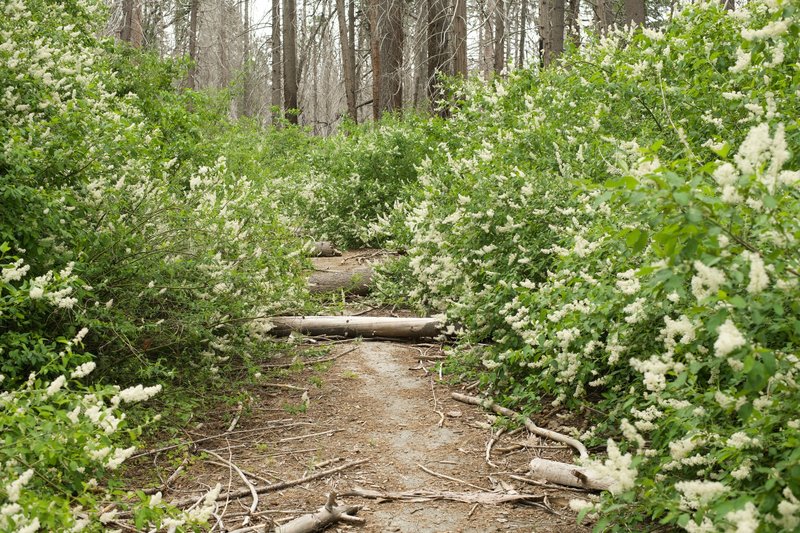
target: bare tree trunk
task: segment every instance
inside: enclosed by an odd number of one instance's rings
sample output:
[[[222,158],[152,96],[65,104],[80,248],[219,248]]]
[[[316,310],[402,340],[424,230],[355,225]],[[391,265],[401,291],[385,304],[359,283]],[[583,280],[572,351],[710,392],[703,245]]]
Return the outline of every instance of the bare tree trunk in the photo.
[[[414,89],[413,100],[413,104],[416,109],[423,109],[428,107],[428,48],[426,40],[428,39],[429,9],[429,0],[415,0],[415,11],[417,16],[414,24],[414,28],[412,48],[414,60],[414,70],[413,85]]]
[[[499,74],[505,67],[506,24],[505,24],[507,16],[506,11],[507,5],[505,0],[496,0],[495,25],[494,54],[494,71]]]
[[[136,47],[140,47],[143,42],[143,35],[141,5],[137,0],[123,0],[122,6],[123,14],[123,24],[119,34],[120,39],[127,42]]]
[[[494,28],[494,20],[496,8],[496,0],[486,0],[484,17],[483,30],[482,65],[484,79],[490,79],[494,70],[495,35]]]
[[[580,39],[581,41],[579,20],[580,12],[580,0],[569,0],[567,15],[567,33],[571,41],[576,47],[580,47]]]
[[[354,122],[357,122],[356,95],[355,78],[354,51],[351,50],[354,46],[353,42],[349,39],[344,0],[336,0],[336,6],[338,18],[339,30],[345,85],[345,90],[348,112],[349,115]]]
[[[527,25],[528,0],[522,0],[520,11],[520,23],[519,42],[517,62],[517,68],[523,68],[525,60],[526,35]]]
[[[379,29],[379,0],[369,0],[369,20],[371,61],[372,65],[373,119],[378,122],[383,110],[381,99],[382,93],[382,76],[380,46],[381,37]]]
[[[281,114],[282,104],[282,70],[281,49],[280,0],[272,0],[272,21],[271,44],[271,104],[274,109],[273,123],[275,118],[279,118]]]
[[[446,25],[448,18],[447,7],[444,0],[428,0],[427,50],[428,59],[427,72],[428,88],[427,92],[432,108],[436,107],[436,102],[443,97],[440,75],[446,73],[447,53],[448,46]]]
[[[540,63],[543,68],[549,65],[552,48],[551,21],[551,8],[553,0],[540,0],[539,3],[538,29],[539,37],[539,45]]]
[[[454,56],[454,66],[453,71],[456,76],[466,77],[468,73],[467,54],[467,5],[466,0],[455,0],[454,11],[453,34]]]
[[[612,21],[611,2],[613,0],[597,0],[595,12],[596,18],[597,19],[598,33],[602,35],[608,31]]]
[[[296,4],[295,0],[284,0],[283,11],[283,63],[284,85],[284,107],[287,120],[293,124],[297,124],[299,112],[298,105],[297,48],[296,44],[297,32],[297,21]]]
[[[350,56],[350,62],[353,67],[354,80],[353,82],[354,94],[357,100],[358,98],[359,84],[359,78],[357,74],[356,61],[356,26],[355,3],[356,0],[350,0],[348,7],[348,38],[350,45],[348,52]],[[354,119],[357,123],[357,112]]]
[[[244,47],[242,63],[244,73],[241,115],[246,116],[251,116],[252,112],[252,76],[251,53],[250,16],[250,0],[244,0],[243,6],[244,12],[243,22],[244,26],[243,30],[244,34]]]
[[[724,7],[725,10],[730,11],[734,11],[735,9],[735,0],[720,0],[720,4]]]
[[[645,5],[644,0],[624,0],[624,20],[625,24],[636,25],[643,25],[645,22]]]
[[[565,0],[552,0],[552,15],[550,29],[551,27],[551,52],[550,63],[560,56],[564,49],[565,12]]]
[[[189,41],[189,57],[191,62],[188,73],[188,87],[193,90],[197,88],[197,62],[198,58],[197,49],[197,23],[200,0],[191,0],[190,6]]]
[[[404,32],[403,27],[403,0],[382,0],[381,4],[385,6],[382,16],[386,23],[385,30],[380,32],[381,36],[380,48],[382,69],[381,74],[383,78],[381,85],[381,102],[385,110],[390,111],[400,110],[403,102],[402,87],[403,45]]]

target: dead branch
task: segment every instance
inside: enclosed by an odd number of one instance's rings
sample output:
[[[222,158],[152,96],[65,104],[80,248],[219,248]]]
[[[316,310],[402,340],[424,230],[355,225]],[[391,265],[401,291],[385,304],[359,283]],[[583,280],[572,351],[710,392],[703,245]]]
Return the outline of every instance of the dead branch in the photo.
[[[380,337],[396,339],[416,339],[426,337],[435,337],[441,333],[442,324],[439,320],[431,318],[405,318],[383,317],[345,316],[287,316],[285,317],[274,317],[270,319],[274,327],[270,332],[276,335],[288,335],[295,330],[308,335],[325,335],[349,337]]]
[[[472,484],[468,482],[443,474],[433,471],[420,464],[417,464],[418,467],[424,471],[434,476],[461,484],[484,491],[488,490],[486,488]]]
[[[257,494],[261,494],[279,491],[319,479],[368,462],[368,458],[344,464],[338,467],[325,470],[297,479],[256,488]],[[232,491],[219,495],[216,501],[227,499],[236,499],[250,495],[250,488]],[[183,507],[194,504],[196,499],[195,497],[190,497],[170,502],[174,507]]]
[[[228,433],[232,432],[235,428],[238,423],[239,420],[243,409],[243,404],[242,402],[238,402],[237,409],[235,416],[227,430]]]
[[[215,457],[225,465],[237,472],[239,476],[248,488],[252,498],[252,503],[250,508],[250,513],[255,513],[256,511],[259,500],[258,495],[254,486],[249,480],[238,466],[232,462],[223,458],[218,454],[209,450],[201,450],[202,452],[207,453]]]
[[[495,505],[503,503],[525,502],[540,503],[544,500],[544,495],[526,494],[508,494],[493,492],[452,492],[446,491],[442,492],[422,490],[399,492],[389,492],[356,488],[341,494],[341,496],[358,497],[381,500],[393,500],[413,502],[424,502],[436,500],[446,500],[467,503],[478,503],[488,505]]]
[[[325,435],[330,435],[337,432],[344,431],[344,429],[334,429],[310,434],[302,435],[280,439],[278,442],[283,443],[298,440],[302,440],[307,438]]]
[[[506,428],[500,428],[496,434],[492,431],[492,433],[486,447],[485,454],[485,460],[488,465],[494,468],[498,468],[491,460],[491,453],[493,445],[497,442],[504,432]]]
[[[578,440],[563,434],[537,426],[531,419],[520,414],[512,410],[496,404],[490,400],[486,400],[476,397],[454,392],[450,396],[456,400],[464,403],[481,406],[491,410],[498,414],[508,417],[521,423],[533,434],[566,444],[575,449],[579,454],[581,458],[588,458],[588,452],[584,445]]]
[[[337,257],[342,255],[342,252],[335,247],[332,242],[324,241],[317,241],[319,242],[309,243],[308,247],[310,248],[309,253],[311,256],[318,257]]]
[[[262,369],[274,369],[291,368],[297,364],[308,365],[321,363],[333,361],[358,349],[358,347],[354,347],[343,352],[331,357],[319,359],[314,359],[300,360],[289,363],[266,365],[262,365]]]
[[[613,484],[613,480],[599,476],[590,469],[569,464],[538,458],[534,458],[530,463],[530,470],[531,474],[534,478],[541,479],[560,485],[601,491],[606,490]]]
[[[326,504],[316,512],[304,515],[276,528],[274,533],[308,533],[322,530],[339,521],[355,524],[363,525],[366,521],[352,515],[360,509],[360,506],[336,506],[336,493],[331,493],[328,497]]]

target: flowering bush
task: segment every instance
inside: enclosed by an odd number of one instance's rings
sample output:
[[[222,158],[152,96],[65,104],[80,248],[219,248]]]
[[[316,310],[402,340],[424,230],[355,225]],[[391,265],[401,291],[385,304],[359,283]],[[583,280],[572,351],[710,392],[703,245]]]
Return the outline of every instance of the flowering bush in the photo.
[[[480,350],[488,387],[507,401],[530,409],[544,398],[575,409],[587,404],[604,415],[582,437],[607,448],[606,459],[594,458],[589,464],[617,481],[598,507],[582,505],[582,514],[600,512],[596,530],[650,519],[696,532],[793,530],[800,526],[800,424],[798,409],[800,260],[796,253],[800,231],[800,133],[795,110],[800,109],[800,88],[796,74],[800,25],[796,2],[772,0],[728,14],[715,4],[693,5],[662,30],[614,31],[568,56],[553,69],[515,73],[487,88],[468,83],[463,90],[464,102],[444,128],[449,142],[419,167],[422,192],[400,207],[386,228],[408,247],[409,294],[419,303],[446,312],[454,324],[460,324],[464,347],[490,338],[496,343]]]

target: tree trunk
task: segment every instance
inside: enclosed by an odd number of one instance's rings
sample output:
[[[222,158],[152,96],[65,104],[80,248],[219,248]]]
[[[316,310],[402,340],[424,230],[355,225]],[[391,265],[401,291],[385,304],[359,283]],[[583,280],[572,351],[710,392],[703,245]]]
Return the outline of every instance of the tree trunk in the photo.
[[[484,79],[489,81],[494,70],[494,58],[495,44],[494,19],[496,8],[496,0],[486,0],[485,9],[485,14],[483,28],[482,65]]]
[[[613,480],[599,476],[587,468],[565,463],[539,458],[534,458],[530,463],[530,468],[531,476],[536,479],[543,479],[549,482],[562,485],[600,491],[607,490],[613,484]]]
[[[550,20],[551,40],[551,47],[550,56],[548,64],[560,56],[564,49],[565,12],[565,0],[552,0],[552,17]]]
[[[136,47],[140,47],[143,42],[143,35],[141,6],[138,0],[123,0],[122,6],[123,14],[123,24],[119,35],[120,39]]]
[[[645,22],[645,5],[644,0],[624,0],[624,23],[627,25],[643,25]]]
[[[190,65],[188,73],[188,87],[193,90],[197,88],[197,30],[197,23],[200,0],[191,0],[190,6],[189,41],[189,51]]]
[[[440,334],[442,326],[440,321],[430,318],[363,317],[359,316],[311,316],[307,317],[273,317],[269,319],[274,326],[270,333],[280,336],[289,334],[294,331],[298,331],[308,335],[324,335],[350,337],[376,337],[414,339],[426,337],[434,337]]]
[[[454,59],[454,66],[453,71],[456,76],[466,77],[468,74],[467,51],[467,5],[466,0],[455,0],[454,10],[453,33]]]
[[[378,22],[385,21],[384,29],[378,33],[381,37],[380,46],[382,82],[380,86],[381,90],[380,103],[386,111],[395,111],[401,109],[403,100],[402,87],[403,45],[403,8],[404,4],[403,0],[381,0],[378,4],[384,6]]]
[[[427,93],[432,109],[436,109],[436,103],[442,99],[443,95],[440,76],[446,73],[447,54],[448,46],[446,25],[449,19],[445,0],[428,0],[427,49],[427,82]]]
[[[720,4],[724,7],[725,10],[730,11],[734,11],[735,9],[735,0],[720,0]]]
[[[282,103],[282,81],[281,38],[281,19],[280,0],[272,0],[272,20],[271,43],[271,105],[273,108],[273,124],[281,115]]]
[[[517,68],[523,68],[525,60],[526,34],[528,4],[528,0],[522,0],[520,11],[520,25],[519,40],[517,64]]]
[[[539,45],[540,63],[542,67],[548,66],[550,62],[550,57],[552,49],[551,21],[551,10],[552,0],[540,0],[539,3],[538,29],[539,37]]]
[[[381,99],[382,91],[382,70],[380,49],[381,35],[379,28],[379,4],[380,0],[369,0],[368,6],[369,14],[370,50],[372,69],[372,84],[373,100],[372,105],[374,122],[379,120],[383,110]]]
[[[580,12],[580,0],[569,0],[567,15],[567,33],[569,38],[576,48],[580,46],[580,39],[581,41],[579,20]]]
[[[284,0],[283,7],[283,63],[284,85],[284,107],[287,120],[293,124],[297,124],[299,112],[298,107],[297,49],[296,45],[297,31],[297,21],[296,4],[295,0]]]
[[[244,11],[243,22],[244,43],[243,58],[243,91],[242,98],[241,115],[249,117],[252,113],[252,76],[251,53],[250,16],[250,0],[244,0],[243,7]]]
[[[349,115],[354,122],[357,122],[355,76],[354,53],[351,49],[354,47],[354,43],[349,39],[344,0],[336,0],[336,6],[338,19],[345,86],[346,101]]]
[[[494,71],[498,73],[502,72],[506,65],[505,47],[506,41],[506,20],[507,16],[506,12],[507,6],[505,0],[496,0],[495,27],[494,52]]]

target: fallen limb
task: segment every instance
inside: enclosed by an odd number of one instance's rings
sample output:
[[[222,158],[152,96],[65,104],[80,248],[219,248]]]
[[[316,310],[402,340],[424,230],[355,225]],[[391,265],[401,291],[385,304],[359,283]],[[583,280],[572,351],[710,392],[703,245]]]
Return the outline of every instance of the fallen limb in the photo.
[[[418,467],[427,473],[437,477],[451,481],[484,491],[486,490],[485,488],[450,476],[433,471],[420,464],[417,464]]]
[[[366,463],[369,459],[364,459],[344,464],[338,467],[325,470],[297,479],[256,488],[256,493],[261,494],[283,490],[334,474],[350,468]],[[237,499],[251,495],[250,488],[222,493],[217,497],[216,501],[228,499]],[[194,497],[189,497],[171,502],[171,505],[178,507],[183,507],[194,504],[198,498]]]
[[[309,243],[308,246],[310,255],[316,257],[337,257],[342,255],[342,252],[335,248],[335,246],[330,241],[319,241],[317,242]]]
[[[599,476],[587,468],[559,462],[538,458],[534,458],[530,463],[530,472],[533,477],[539,479],[543,479],[549,482],[561,485],[599,491],[606,490],[613,484],[613,480]]]
[[[464,403],[481,406],[491,410],[500,415],[508,417],[521,423],[533,434],[558,442],[569,445],[577,451],[582,459],[588,457],[588,452],[584,445],[578,440],[563,434],[537,426],[531,419],[520,414],[510,409],[497,405],[493,401],[482,399],[478,397],[470,396],[455,392],[452,392],[451,397],[456,400]]]
[[[422,490],[399,492],[389,492],[356,488],[341,494],[341,496],[358,497],[370,499],[407,501],[412,502],[423,502],[437,500],[446,500],[467,503],[476,503],[488,505],[495,505],[503,503],[525,502],[540,503],[544,500],[544,495],[526,494],[514,494],[490,492],[452,492],[446,491],[442,492]]]
[[[354,347],[338,354],[327,358],[315,359],[309,359],[299,360],[288,363],[266,365],[262,365],[262,369],[273,369],[290,368],[298,364],[305,365],[309,365],[333,361],[358,349],[358,347]]]
[[[307,533],[316,531],[320,531],[337,522],[342,521],[349,523],[363,525],[366,520],[353,516],[361,507],[348,505],[336,506],[336,493],[330,493],[326,504],[316,512],[304,515],[276,528],[274,533]]]
[[[249,490],[252,500],[250,508],[249,507],[250,513],[255,513],[259,502],[258,494],[254,485],[249,480],[241,469],[237,465],[230,461],[225,459],[218,454],[210,450],[202,450],[202,452],[209,454],[217,458],[222,464],[227,466],[237,472],[237,473]]]
[[[289,316],[285,317],[275,317],[270,320],[274,327],[271,331],[275,336],[287,335],[294,331],[298,331],[310,335],[324,335],[348,337],[379,337],[399,339],[417,339],[427,337],[434,337],[441,333],[442,324],[439,320],[431,318],[405,318],[383,317],[343,316]]]
[[[371,284],[374,272],[371,267],[358,267],[351,270],[343,271],[315,271],[309,278],[308,282],[310,292],[315,293],[335,292],[342,291],[349,295],[365,296],[371,291]]]

